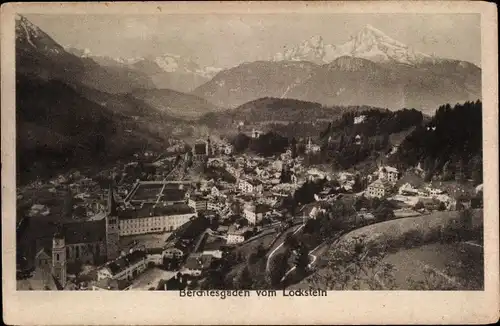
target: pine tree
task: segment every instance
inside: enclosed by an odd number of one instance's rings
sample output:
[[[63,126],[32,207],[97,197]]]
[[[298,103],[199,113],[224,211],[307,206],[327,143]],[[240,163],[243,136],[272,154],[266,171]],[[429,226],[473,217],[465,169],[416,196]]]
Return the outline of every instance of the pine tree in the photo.
[[[297,269],[299,273],[303,273],[307,272],[308,267],[309,263],[309,251],[305,245],[306,244],[302,243],[299,248],[297,256],[295,260],[295,264]]]
[[[292,158],[296,158],[297,156],[297,142],[294,136],[291,141],[291,156]]]
[[[451,179],[452,177],[452,171],[450,165],[450,161],[447,161],[444,165],[442,170],[443,180],[443,181],[447,181]]]
[[[457,170],[455,174],[455,180],[459,182],[460,182],[464,181],[465,177],[465,165],[463,160],[460,160],[457,164]]]
[[[269,270],[267,274],[267,279],[268,277],[269,282],[272,286],[276,286],[281,283],[281,280],[285,274],[288,268],[288,256],[284,253],[278,253],[270,260]]]
[[[471,168],[471,178],[473,179],[474,185],[478,185],[482,183],[483,183],[483,166],[481,158],[477,157],[476,156],[473,160]]]
[[[354,192],[358,192],[362,190],[363,188],[363,182],[359,174],[356,174],[354,179],[354,183],[353,188],[352,188]]]

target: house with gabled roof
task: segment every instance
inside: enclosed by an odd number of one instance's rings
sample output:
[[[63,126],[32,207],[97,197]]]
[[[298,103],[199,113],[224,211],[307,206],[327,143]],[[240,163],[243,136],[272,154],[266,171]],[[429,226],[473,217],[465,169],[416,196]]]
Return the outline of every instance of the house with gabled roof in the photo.
[[[97,273],[98,277],[98,280],[100,280],[108,278],[116,280],[132,280],[146,270],[147,266],[147,256],[146,252],[140,251],[133,251],[126,255],[107,263],[107,264],[99,269]]]
[[[399,176],[399,172],[396,168],[389,166],[380,166],[378,170],[378,175],[380,180],[386,180],[390,182],[395,182],[398,180]]]
[[[374,197],[381,198],[385,197],[392,187],[389,181],[385,180],[378,179],[371,183],[367,188],[364,194],[368,197]]]

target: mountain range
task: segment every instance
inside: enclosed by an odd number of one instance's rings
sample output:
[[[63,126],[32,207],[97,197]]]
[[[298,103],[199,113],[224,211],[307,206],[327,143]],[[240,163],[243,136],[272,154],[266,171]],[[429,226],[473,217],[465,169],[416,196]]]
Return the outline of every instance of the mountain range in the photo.
[[[348,41],[339,45],[324,44],[322,36],[314,36],[310,39],[303,42],[299,45],[291,48],[283,53],[277,53],[272,60],[279,61],[309,61],[318,64],[322,64],[329,63],[340,57],[347,56],[366,59],[376,62],[394,62],[412,65],[421,63],[427,61],[439,60],[430,55],[419,52],[402,43],[391,38],[371,25],[367,25]]]
[[[192,126],[179,118],[188,117],[198,110],[204,113],[215,106],[196,96],[167,89],[157,89],[147,74],[123,67],[104,66],[88,57],[77,56],[68,52],[48,35],[23,16],[16,16],[16,120],[18,169],[20,180],[46,176],[65,167],[95,162],[102,162],[129,155],[145,147],[160,149],[166,138],[192,133]],[[161,105],[153,97],[162,98]]]
[[[261,61],[246,63],[219,73],[211,80],[195,89],[193,93],[217,105],[227,107],[235,107],[261,97],[289,98],[331,105],[365,105],[398,109],[406,107],[416,108],[431,114],[442,103],[464,102],[481,98],[481,69],[474,64],[464,61],[440,58],[418,52],[384,34],[380,31],[368,25],[349,41],[339,46],[324,44],[322,37],[314,37],[282,53],[275,55],[273,61]]]
[[[176,54],[166,53],[159,56],[153,56],[126,58],[115,58],[107,56],[93,55],[89,49],[79,49],[71,47],[67,47],[67,51],[81,58],[89,58],[104,67],[127,70],[137,74],[146,76],[150,78],[155,88],[164,89],[170,89],[182,92],[189,92],[209,80],[222,69],[213,67],[208,67],[202,68],[196,63],[190,59]]]
[[[165,54],[156,57],[114,58],[96,55],[87,49],[65,48],[23,16],[16,16],[16,87],[17,140],[19,171],[39,175],[44,166],[69,166],[68,162],[92,162],[97,157],[105,161],[112,157],[122,156],[146,146],[161,148],[163,141],[170,136],[189,137],[199,133],[202,124],[217,129],[219,122],[232,129],[235,120],[262,121],[262,117],[274,121],[295,121],[313,117],[324,120],[333,115],[338,115],[340,106],[368,106],[394,109],[415,108],[430,114],[443,103],[464,102],[481,98],[481,69],[470,62],[438,58],[415,51],[368,25],[347,43],[337,46],[325,44],[321,37],[314,37],[276,56],[273,60],[248,62],[229,69],[203,68],[188,58],[173,54]]]

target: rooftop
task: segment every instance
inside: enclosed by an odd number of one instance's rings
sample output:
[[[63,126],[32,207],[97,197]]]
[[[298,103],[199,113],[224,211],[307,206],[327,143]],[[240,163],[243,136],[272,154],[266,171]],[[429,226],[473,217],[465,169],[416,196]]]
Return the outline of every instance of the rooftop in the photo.
[[[379,170],[385,169],[386,172],[393,173],[398,173],[398,170],[396,168],[389,166],[382,166],[384,167],[380,167]]]
[[[194,154],[202,155],[206,155],[207,154],[206,149],[206,144],[203,143],[199,143],[194,145]]]
[[[369,187],[387,188],[390,187],[390,183],[385,180],[383,180],[377,179],[368,186]]]
[[[185,264],[184,267],[191,270],[199,270],[208,269],[212,261],[212,255],[190,255],[187,259]]]
[[[128,285],[128,282],[125,280],[116,280],[108,278],[104,279],[102,279],[96,282],[94,285],[96,287],[107,290],[121,290],[125,289]]]
[[[132,219],[149,217],[158,216],[164,216],[179,215],[186,214],[195,213],[194,209],[185,204],[177,204],[165,206],[154,206],[154,204],[144,204],[141,208],[137,208],[131,209],[124,211],[119,214],[120,219]]]
[[[63,226],[63,230],[66,244],[88,243],[104,241],[105,239],[105,221],[103,218],[102,220],[92,221],[77,222],[65,223]]]
[[[255,205],[248,205],[248,206],[244,208],[247,209],[256,213],[265,213],[269,211],[270,210],[270,206],[265,204],[257,204]]]
[[[142,251],[132,251],[134,252],[130,253],[111,262],[106,265],[114,276],[130,266],[138,262],[146,257],[146,253]]]
[[[171,189],[165,188],[162,193],[161,199],[159,200],[164,201],[182,201],[185,197],[186,190],[176,189]]]

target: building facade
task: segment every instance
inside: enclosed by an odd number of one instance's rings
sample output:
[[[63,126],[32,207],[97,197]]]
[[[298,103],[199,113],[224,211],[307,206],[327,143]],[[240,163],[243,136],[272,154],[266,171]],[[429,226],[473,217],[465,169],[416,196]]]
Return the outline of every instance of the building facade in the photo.
[[[129,254],[118,258],[108,263],[97,271],[97,277],[98,281],[105,279],[120,280],[133,280],[139,275],[146,270],[147,266],[147,256],[145,252],[139,251],[135,251]]]
[[[193,196],[189,198],[188,202],[188,206],[194,209],[196,213],[197,212],[206,212],[204,211],[208,210],[208,199],[204,197],[194,196]]]
[[[186,210],[182,213],[177,213],[173,212],[168,214],[155,216],[131,216],[120,219],[120,235],[123,236],[152,233],[170,232],[178,228],[197,216],[195,210]]]
[[[254,225],[261,221],[265,215],[269,212],[269,208],[265,205],[260,204],[254,205],[250,204],[244,206],[243,215],[250,225]]]
[[[237,244],[241,243],[245,241],[245,238],[242,233],[241,235],[239,232],[236,232],[232,233],[228,233],[227,236],[227,244]]]
[[[386,196],[389,189],[389,185],[385,182],[379,179],[371,183],[367,188],[366,193],[367,197],[373,197],[382,198]]]
[[[263,189],[262,183],[257,180],[248,180],[240,179],[238,183],[238,188],[241,192],[251,194],[251,193],[258,194],[262,193]]]
[[[395,182],[397,181],[399,176],[399,172],[396,168],[388,166],[381,166],[383,167],[379,167],[379,179],[382,180],[386,180],[390,182]]]

